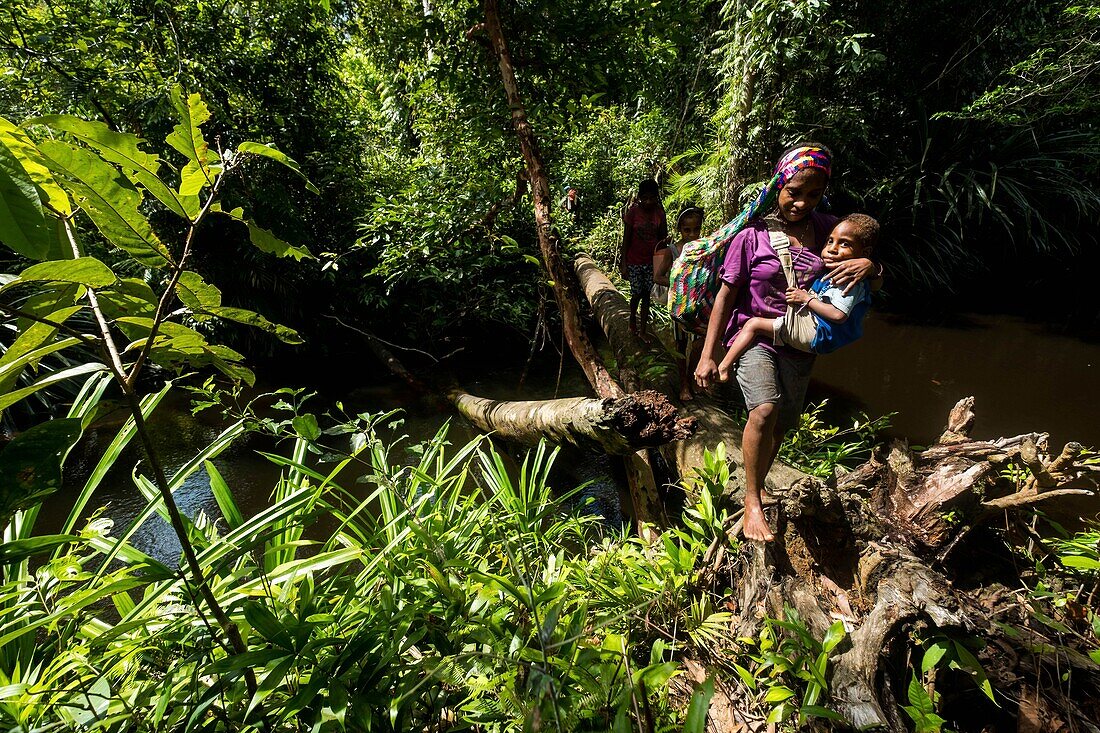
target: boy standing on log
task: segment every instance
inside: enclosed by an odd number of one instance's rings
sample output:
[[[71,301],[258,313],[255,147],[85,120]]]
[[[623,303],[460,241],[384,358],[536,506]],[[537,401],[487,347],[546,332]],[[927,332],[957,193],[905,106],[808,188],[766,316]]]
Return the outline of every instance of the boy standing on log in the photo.
[[[632,334],[648,341],[648,328],[650,301],[650,292],[653,282],[653,258],[657,245],[668,240],[668,232],[666,214],[660,201],[658,184],[652,178],[640,182],[636,202],[627,209],[623,216],[624,228],[623,241],[620,256],[620,274],[630,282],[630,329]],[[638,312],[641,305],[641,326],[638,328]]]

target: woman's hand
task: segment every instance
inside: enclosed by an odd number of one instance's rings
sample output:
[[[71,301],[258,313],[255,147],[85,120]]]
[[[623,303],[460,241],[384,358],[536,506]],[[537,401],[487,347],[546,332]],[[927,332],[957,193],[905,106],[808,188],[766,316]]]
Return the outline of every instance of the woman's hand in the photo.
[[[828,263],[824,266],[829,269],[828,278],[834,286],[844,288],[844,294],[848,294],[855,285],[865,279],[873,278],[878,272],[878,267],[868,258],[854,258],[838,262]]]
[[[709,388],[718,379],[718,365],[713,357],[705,354],[700,360],[695,370],[694,375],[696,383],[703,389]]]
[[[808,291],[792,287],[787,289],[785,294],[786,302],[791,305],[801,305],[811,301],[811,296]]]

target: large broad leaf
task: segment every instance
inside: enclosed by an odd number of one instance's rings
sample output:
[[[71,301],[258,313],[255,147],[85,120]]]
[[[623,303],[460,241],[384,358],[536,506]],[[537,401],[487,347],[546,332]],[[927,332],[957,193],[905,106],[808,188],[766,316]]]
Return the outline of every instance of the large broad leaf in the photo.
[[[61,457],[79,438],[82,432],[81,421],[78,417],[52,420],[34,427],[19,435],[0,452],[0,523],[7,524],[8,519],[13,512],[36,503],[60,487],[62,478]]]
[[[98,295],[100,306],[105,316],[112,320],[126,316],[150,317],[154,315],[158,300],[156,295],[149,285],[144,281],[136,278],[124,278],[110,288],[99,291]]]
[[[0,290],[5,290],[22,284],[34,282],[50,282],[73,283],[95,288],[103,288],[114,284],[117,279],[109,267],[93,257],[83,257],[72,260],[48,261],[30,266],[20,273],[19,277],[3,286]]]
[[[273,335],[284,343],[293,344],[301,344],[305,342],[294,329],[272,322],[262,315],[239,307],[207,307],[206,312],[212,315],[257,328]]]
[[[0,140],[0,242],[21,255],[36,260],[44,259],[50,247],[49,241],[51,234],[36,187],[14,153]]]
[[[191,196],[200,192],[203,187],[213,184],[214,174],[209,165],[217,162],[217,156],[210,149],[202,134],[200,126],[210,119],[210,112],[198,94],[192,94],[185,100],[179,86],[172,89],[172,101],[177,111],[180,121],[166,139],[168,144],[186,157],[189,161],[181,173],[180,196]]]
[[[71,203],[68,196],[52,175],[37,147],[24,130],[4,118],[0,118],[0,142],[4,145],[15,155],[30,178],[41,193],[40,198],[43,203],[63,216],[68,216],[72,214]]]
[[[253,142],[242,142],[237,149],[237,154],[251,154],[269,158],[278,162],[289,168],[301,177],[305,181],[306,189],[320,196],[320,192],[315,185],[311,183],[302,171],[296,161],[280,151],[269,145]]]
[[[43,142],[39,148],[51,170],[63,177],[63,185],[69,192],[82,201],[85,211],[109,243],[122,249],[143,265],[158,268],[172,261],[169,252],[153,231],[148,221],[139,209],[141,194],[117,169],[89,150],[53,140]]]
[[[692,696],[684,727],[684,733],[703,733],[705,729],[705,724],[710,701],[714,694],[715,687],[713,678],[708,678],[702,685],[698,686]]]
[[[176,288],[177,295],[184,304],[193,311],[201,314],[209,308],[214,308],[220,306],[222,301],[221,291],[215,286],[208,283],[197,273],[192,271],[185,271],[181,275]]]
[[[208,343],[203,335],[181,324],[165,321],[160,326],[159,332],[150,351],[150,358],[163,366],[175,368],[184,365],[195,367],[211,365],[236,380],[242,380],[251,385],[255,380],[255,373],[238,363],[244,359],[243,355],[227,347]],[[122,317],[115,322],[133,342],[127,346],[127,351],[143,347],[150,332],[153,322],[152,318]]]
[[[313,255],[305,248],[295,247],[280,239],[269,231],[256,225],[250,220],[245,218],[243,210],[240,206],[227,212],[216,207],[211,210],[229,217],[247,226],[251,243],[263,252],[282,257],[290,256],[299,261],[303,259],[314,259]]]
[[[313,255],[305,248],[293,246],[277,237],[270,231],[256,225],[249,221],[245,221],[249,231],[249,235],[251,243],[262,251],[281,257],[292,257],[298,261],[305,259],[314,259]]]
[[[23,124],[42,124],[70,134],[99,151],[103,158],[120,166],[165,206],[178,215],[188,219],[188,214],[174,191],[158,177],[160,162],[157,156],[140,149],[141,139],[134,135],[116,132],[100,122],[84,120],[67,115],[49,115],[30,120]]]

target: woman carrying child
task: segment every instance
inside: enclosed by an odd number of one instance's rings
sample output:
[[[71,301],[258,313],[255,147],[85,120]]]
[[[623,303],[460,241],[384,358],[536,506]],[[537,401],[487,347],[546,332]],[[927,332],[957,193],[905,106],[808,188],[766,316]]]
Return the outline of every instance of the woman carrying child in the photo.
[[[746,226],[733,238],[719,272],[720,286],[709,318],[703,351],[695,373],[697,383],[705,389],[718,380],[722,353],[749,319],[755,317],[775,319],[786,314],[788,283],[778,255],[772,245],[769,227],[786,234],[793,272],[799,283],[813,283],[827,268],[819,254],[838,219],[816,211],[831,176],[831,152],[817,143],[804,143],[786,150],[779,160],[773,178],[751,205]],[[762,509],[764,480],[774,461],[786,431],[797,425],[815,355],[783,345],[774,346],[769,339],[760,339],[736,361],[734,374],[743,394],[748,414],[742,446],[746,477],[744,535],[750,540],[769,541],[775,539]],[[831,283],[838,288],[849,288],[862,280],[882,274],[869,258],[855,257],[829,265]]]
[[[685,244],[700,238],[704,216],[704,209],[688,204],[678,215],[675,227],[678,241],[668,240],[664,243],[658,245],[653,257],[653,278],[656,292],[661,287],[664,297],[657,305],[664,306],[667,301],[670,272],[674,261],[680,254]],[[692,374],[698,354],[698,350],[693,333],[678,321],[673,320],[672,325],[678,357],[677,359],[680,376],[680,400],[685,402],[693,399]]]

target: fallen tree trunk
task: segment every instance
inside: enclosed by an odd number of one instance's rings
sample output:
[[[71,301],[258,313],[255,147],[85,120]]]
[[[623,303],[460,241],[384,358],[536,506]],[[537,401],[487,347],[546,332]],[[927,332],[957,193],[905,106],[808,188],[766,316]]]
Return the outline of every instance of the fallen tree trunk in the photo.
[[[663,395],[653,392],[642,392],[614,399],[569,398],[552,400],[508,402],[477,397],[453,388],[447,395],[458,411],[480,430],[493,433],[499,438],[524,445],[535,445],[543,438],[556,445],[571,445],[585,450],[617,455],[629,455],[643,448],[656,446],[688,437],[693,430],[693,420],[677,418],[676,410]]]

